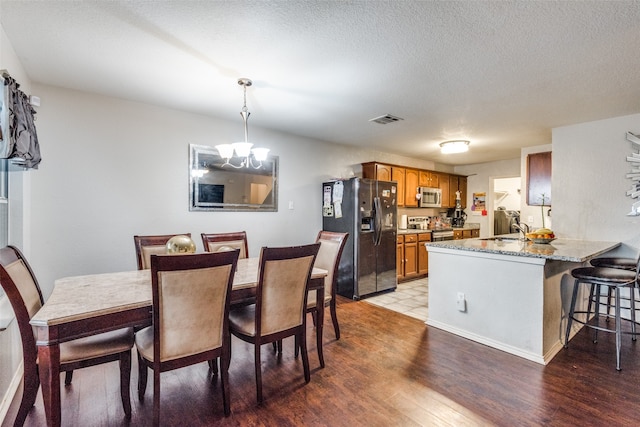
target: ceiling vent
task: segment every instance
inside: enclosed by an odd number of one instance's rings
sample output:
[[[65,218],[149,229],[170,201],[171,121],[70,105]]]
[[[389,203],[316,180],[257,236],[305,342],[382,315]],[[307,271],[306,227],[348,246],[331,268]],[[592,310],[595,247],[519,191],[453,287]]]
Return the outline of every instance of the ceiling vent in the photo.
[[[396,122],[405,119],[398,117],[394,116],[390,114],[386,114],[386,115],[374,118],[368,121],[373,122],[381,124],[387,124]]]

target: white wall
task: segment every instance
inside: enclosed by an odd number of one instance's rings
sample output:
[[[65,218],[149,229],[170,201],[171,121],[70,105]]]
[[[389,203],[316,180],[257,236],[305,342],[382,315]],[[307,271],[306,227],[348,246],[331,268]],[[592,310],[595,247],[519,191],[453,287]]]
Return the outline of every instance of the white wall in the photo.
[[[9,243],[20,247],[27,257],[30,256],[28,238],[29,234],[28,225],[29,212],[28,205],[31,172],[24,172],[15,167],[10,167],[9,180]],[[0,422],[4,418],[12,397],[18,385],[22,375],[21,365],[22,356],[19,331],[16,322],[12,321],[5,331],[0,331],[0,395],[1,399],[0,410]],[[31,83],[1,25],[0,27],[0,69],[7,70],[14,79],[21,84],[20,89],[26,93],[30,93]],[[0,318],[8,318],[13,317],[13,312],[7,299],[3,295],[0,299]]]
[[[133,239],[134,234],[161,234],[190,232],[201,251],[200,233],[247,230],[250,254],[257,255],[261,246],[298,244],[313,241],[321,225],[321,182],[336,177],[347,177],[361,173],[360,163],[373,160],[432,169],[433,163],[308,139],[250,126],[251,137],[280,158],[279,211],[256,213],[234,212],[189,212],[188,207],[188,144],[212,145],[237,139],[243,133],[241,120],[226,121],[143,104],[48,86],[37,85],[35,89],[41,98],[37,126],[43,160],[38,171],[32,174],[32,228],[35,241],[30,260],[46,297],[50,293],[54,280],[65,276],[136,269]],[[295,209],[288,210],[289,201],[293,201]]]
[[[626,138],[626,132],[640,134],[640,114],[596,121],[553,129],[552,181],[554,230],[561,236],[571,238],[623,242],[623,248],[617,252],[634,257],[640,244],[640,217],[627,216],[633,203],[638,200],[626,196],[626,191],[631,188],[631,181],[624,176],[631,169],[625,157],[632,153],[632,145]]]
[[[506,210],[515,210],[519,211],[521,208],[521,203],[522,199],[521,195],[522,191],[522,187],[521,176],[506,178],[495,178],[493,187],[494,195],[493,211],[502,206]],[[495,194],[497,193],[505,193],[503,194]]]
[[[470,208],[473,199],[473,193],[486,193],[486,206],[493,206],[493,179],[498,178],[507,177],[520,176],[520,158],[514,159],[492,162],[460,166],[455,168],[455,173],[468,176],[467,183],[467,207],[464,212],[468,215],[466,223],[476,223],[480,224],[480,237],[488,237],[493,235],[493,210],[487,210],[487,216],[477,215],[480,212],[472,212]]]

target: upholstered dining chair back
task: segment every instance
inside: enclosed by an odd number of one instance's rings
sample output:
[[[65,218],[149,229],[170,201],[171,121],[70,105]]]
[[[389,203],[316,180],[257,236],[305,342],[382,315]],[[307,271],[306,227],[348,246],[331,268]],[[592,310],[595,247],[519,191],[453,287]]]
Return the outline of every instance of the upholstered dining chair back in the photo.
[[[349,237],[349,233],[344,233],[325,231],[320,231],[317,236],[316,242],[321,244],[314,266],[328,271],[325,280],[325,291],[324,306],[329,305],[334,331],[337,339],[340,339],[340,333],[339,324],[337,319],[336,298],[337,283],[340,260],[345,246]],[[307,300],[307,311],[312,312],[316,312],[316,292],[309,292]]]
[[[306,301],[311,273],[321,243],[315,243],[310,245],[289,247],[273,248],[261,248],[258,279],[256,290],[256,303],[233,308],[229,313],[231,333],[243,340],[254,344],[257,400],[262,403],[261,351],[261,344],[279,341],[289,336],[295,336],[296,351],[301,350],[305,381],[310,382],[310,374],[306,343],[306,326],[305,317]]]
[[[248,258],[248,247],[247,236],[245,230],[240,232],[218,233],[211,234],[201,233],[204,249],[208,252],[218,252],[239,249],[240,253],[240,258]]]
[[[326,231],[319,231],[316,242],[322,243],[321,244],[314,266],[328,271],[325,280],[325,301],[335,297],[337,277],[338,277],[338,269],[341,256],[350,233],[342,233]],[[315,295],[313,292],[309,295]]]
[[[30,320],[44,304],[42,293],[32,269],[18,248],[10,246],[0,249],[0,282],[11,305],[20,331],[23,359],[23,393],[14,424],[20,426],[24,424],[29,411],[34,405],[40,383],[38,369],[36,341]],[[133,331],[131,327],[61,343],[60,348],[60,372],[66,372],[66,385],[71,383],[73,370],[113,361],[120,361],[121,397],[124,410],[127,417],[131,417],[131,410],[129,390],[131,365],[131,350],[133,343]]]
[[[152,277],[154,312],[154,326],[157,326],[156,337],[161,362],[200,353],[217,348],[222,346],[228,318],[228,309],[233,279],[237,265],[238,251],[232,251],[212,257],[211,254],[199,254],[191,259],[187,257],[173,257],[166,255],[152,257]]]
[[[139,399],[143,401],[147,379],[147,369],[152,367],[154,376],[154,425],[159,425],[160,411],[160,373],[166,371],[206,361],[211,361],[221,357],[220,369],[221,373],[224,410],[226,416],[230,413],[228,374],[230,351],[229,312],[232,285],[239,254],[238,250],[215,253],[191,254],[179,256],[165,255],[151,255],[152,298],[153,310],[153,325],[137,332],[135,339],[139,357],[139,383],[138,387]]]
[[[134,235],[134,241],[137,260],[138,270],[150,269],[150,256],[156,254],[154,255],[166,254],[166,243],[173,237],[180,235],[191,237],[191,233],[183,233],[181,234],[159,235]]]
[[[263,248],[261,253],[260,278],[257,289],[257,294],[261,296],[257,300],[257,312],[260,316],[259,329],[258,333],[262,336],[266,336],[298,326],[303,323],[307,286],[319,245],[308,245],[308,247],[288,248]]]

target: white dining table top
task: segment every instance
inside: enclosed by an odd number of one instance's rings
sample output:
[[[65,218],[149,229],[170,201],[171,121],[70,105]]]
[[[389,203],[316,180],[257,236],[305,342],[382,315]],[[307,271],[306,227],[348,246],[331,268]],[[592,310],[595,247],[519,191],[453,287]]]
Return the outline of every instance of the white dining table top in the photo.
[[[152,298],[150,269],[67,277],[56,280],[53,291],[43,307],[33,316],[30,322],[33,326],[50,326],[116,312],[150,306]],[[259,258],[239,259],[233,283],[233,290],[248,288],[256,286],[258,279]],[[327,275],[327,270],[313,267],[312,278],[321,278]]]

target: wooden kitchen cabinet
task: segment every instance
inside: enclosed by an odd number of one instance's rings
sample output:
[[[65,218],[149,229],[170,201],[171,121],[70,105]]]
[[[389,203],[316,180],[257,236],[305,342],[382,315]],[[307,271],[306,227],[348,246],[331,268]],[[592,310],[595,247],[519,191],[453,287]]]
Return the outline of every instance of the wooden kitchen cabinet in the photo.
[[[467,193],[467,177],[463,176],[453,175],[449,175],[449,185],[448,204],[446,207],[454,208],[456,206],[455,202],[456,198],[456,191],[460,191],[461,206],[463,209],[466,208]],[[443,201],[445,200],[443,196]]]
[[[456,191],[458,191],[459,179],[460,178],[456,175],[449,175],[449,197],[447,207],[455,207]]]
[[[398,280],[409,279],[416,278],[419,274],[419,261],[418,234],[406,234],[397,237],[397,254],[396,258],[397,266],[397,276]]]
[[[454,240],[473,238],[475,238],[479,237],[479,229],[454,229]]]
[[[463,176],[459,176],[458,185],[458,191],[460,191],[461,197],[461,205],[464,210],[467,206],[467,177]],[[454,206],[455,208],[455,204],[454,202]]]
[[[398,207],[405,207],[405,168],[397,167],[391,167],[391,173],[392,181],[397,181],[397,203]]]
[[[362,163],[362,172],[363,178],[374,179],[385,181],[397,181],[397,207],[419,207],[419,202],[415,197],[419,187],[423,187],[440,188],[442,192],[442,208],[451,208],[455,207],[455,191],[461,191],[461,206],[466,209],[467,183],[467,177],[426,170],[409,168],[403,166],[379,163],[377,162]]]
[[[418,236],[418,274],[422,276],[428,274],[428,251],[424,243],[431,241],[431,233],[419,233]]]
[[[418,262],[417,258],[418,254],[417,250],[418,248],[418,239],[417,234],[411,234],[405,235],[404,250],[404,277],[409,277],[418,275]]]
[[[419,173],[419,186],[424,187],[439,188],[440,182],[440,178],[439,174],[431,171],[421,170]]]
[[[384,181],[392,181],[392,166],[387,164],[383,164],[374,162],[362,163],[363,174],[363,178],[370,179],[374,179]]]
[[[397,252],[396,256],[397,272],[397,276],[398,280],[402,279],[404,276],[404,235],[397,235]]]
[[[447,208],[445,207],[449,207],[449,195],[450,194],[449,187],[450,186],[449,181],[449,174],[439,174],[438,178],[439,184],[438,188],[440,188],[442,197],[442,207]]]
[[[405,192],[404,207],[418,207],[418,200],[415,195],[418,193],[419,181],[419,171],[412,169],[405,169]]]
[[[527,156],[527,204],[531,206],[540,206],[542,205],[551,206],[551,194],[552,152],[542,152],[540,153],[532,153]],[[544,194],[544,204],[542,198],[542,194]]]

